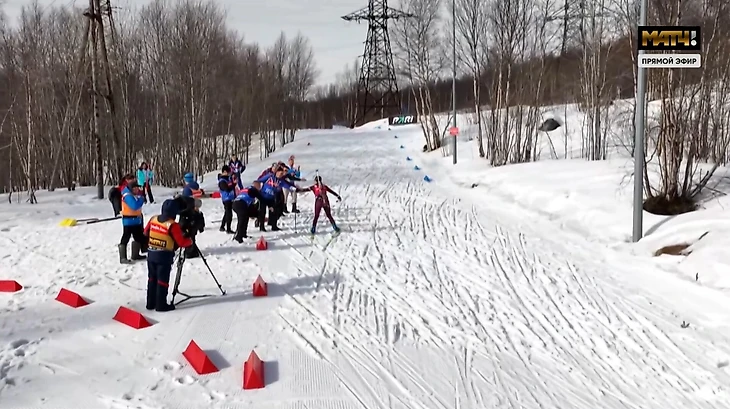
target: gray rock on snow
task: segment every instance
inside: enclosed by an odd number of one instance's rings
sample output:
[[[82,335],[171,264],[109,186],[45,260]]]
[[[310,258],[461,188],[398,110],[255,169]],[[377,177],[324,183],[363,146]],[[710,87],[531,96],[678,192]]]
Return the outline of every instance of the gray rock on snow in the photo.
[[[550,132],[553,131],[561,126],[561,124],[556,120],[552,118],[549,118],[542,123],[538,129],[540,131],[546,132]]]

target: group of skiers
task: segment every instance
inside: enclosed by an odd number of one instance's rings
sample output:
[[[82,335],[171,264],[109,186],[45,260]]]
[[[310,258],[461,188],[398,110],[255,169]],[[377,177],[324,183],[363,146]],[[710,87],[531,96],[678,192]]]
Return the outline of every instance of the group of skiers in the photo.
[[[174,305],[167,302],[170,278],[176,250],[183,247],[186,259],[201,255],[195,243],[196,234],[205,230],[205,219],[201,211],[203,192],[192,173],[185,173],[182,193],[163,202],[160,214],[152,217],[145,226],[142,208],[147,201],[154,202],[150,186],[154,179],[148,165],[143,161],[135,176],[127,173],[109,195],[116,215],[121,214],[123,233],[118,247],[120,262],[126,264],[134,260],[147,260],[148,278],[146,309],[161,312],[175,310]],[[218,177],[218,187],[224,211],[219,231],[233,234],[233,239],[241,244],[247,237],[249,219],[256,219],[256,228],[265,233],[268,212],[268,223],[272,231],[279,231],[278,220],[289,211],[287,206],[288,198],[292,198],[292,212],[299,213],[297,206],[297,193],[312,192],[315,196],[313,223],[310,232],[315,235],[320,212],[324,211],[335,232],[340,231],[332,215],[328,193],[341,200],[341,196],[323,183],[321,176],[316,175],[312,186],[301,188],[295,183],[307,181],[301,175],[300,167],[295,165],[295,156],[290,156],[288,163],[280,162],[274,163],[264,171],[248,187],[243,184],[241,176],[247,167],[234,155],[230,162],[223,166]],[[231,227],[234,211],[238,218],[235,232]],[[127,248],[132,238],[131,256],[128,259]],[[179,215],[180,222],[175,221]]]
[[[334,195],[340,201],[340,196],[330,188],[323,184],[320,175],[315,176],[314,185],[307,188],[301,188],[295,183],[307,181],[301,175],[301,168],[295,165],[295,156],[290,156],[288,163],[280,162],[274,163],[260,174],[258,178],[249,185],[244,187],[241,181],[241,173],[246,167],[234,167],[233,162],[223,166],[218,176],[218,187],[224,210],[224,214],[220,226],[220,231],[232,234],[235,241],[242,243],[244,239],[250,237],[247,235],[249,219],[256,219],[256,225],[262,233],[266,231],[266,223],[270,226],[272,231],[279,231],[278,221],[285,213],[289,213],[288,206],[288,197],[292,198],[291,212],[296,213],[300,212],[297,206],[297,194],[312,191],[315,195],[315,215],[311,231],[312,235],[316,233],[316,227],[320,212],[324,210],[334,230],[340,232],[332,215],[329,202],[328,193]],[[232,229],[233,212],[237,217],[236,231]]]

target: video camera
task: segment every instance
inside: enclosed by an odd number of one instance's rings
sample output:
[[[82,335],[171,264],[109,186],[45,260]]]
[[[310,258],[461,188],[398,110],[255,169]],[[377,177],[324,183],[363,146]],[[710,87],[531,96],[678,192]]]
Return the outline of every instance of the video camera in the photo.
[[[179,208],[182,209],[179,214],[180,218],[179,223],[184,235],[187,237],[192,238],[199,233],[203,232],[205,228],[205,221],[203,213],[198,210],[203,203],[195,203],[201,200],[189,197],[179,196],[174,199],[179,202]]]

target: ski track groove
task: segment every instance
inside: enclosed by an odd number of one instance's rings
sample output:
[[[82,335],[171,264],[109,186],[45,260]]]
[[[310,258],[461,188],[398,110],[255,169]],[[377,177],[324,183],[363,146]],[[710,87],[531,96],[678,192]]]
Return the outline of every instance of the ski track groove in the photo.
[[[418,173],[393,167],[395,153],[385,143],[369,147],[370,164],[350,173],[321,167],[321,171],[342,174],[342,196],[351,193],[353,201],[344,201],[332,211],[343,229],[342,235],[323,244],[320,235],[311,240],[283,234],[270,240],[280,242],[295,264],[298,277],[313,276],[312,292],[286,293],[275,314],[306,353],[324,362],[360,407],[370,409],[451,409],[514,408],[526,409],[647,408],[726,408],[727,392],[706,361],[701,360],[708,344],[684,346],[679,340],[677,324],[669,321],[668,306],[649,308],[644,298],[625,294],[603,274],[608,267],[583,247],[560,241],[569,237],[554,229],[549,236],[535,224],[551,225],[532,218],[521,218],[506,212],[491,215],[480,204],[466,205],[457,198],[436,195],[444,185],[422,183]],[[64,265],[44,291],[49,292],[61,282],[84,285],[98,268],[98,261],[71,260],[22,244],[36,242],[45,231],[24,233],[21,243],[0,235],[13,252],[11,266],[29,271],[43,263]],[[242,304],[221,322],[211,323],[223,306],[212,307],[191,317],[172,350],[181,350],[188,334],[202,339],[206,347],[221,347],[213,340],[229,338],[233,321],[247,312]],[[134,266],[130,265],[99,275],[116,288],[137,289],[127,284]],[[408,355],[409,347],[429,352],[435,358],[423,364]],[[152,359],[144,353],[131,358],[140,365],[149,364]],[[297,225],[311,223],[312,213],[298,214]],[[0,379],[12,368],[0,359]],[[565,258],[581,260],[581,270]],[[173,352],[152,358],[174,359]],[[57,236],[47,246],[63,244]],[[91,241],[97,233],[91,233],[83,242]],[[706,397],[710,389],[716,401]]]
[[[466,355],[465,348],[476,348],[474,356],[488,357],[501,367],[499,356],[521,364],[512,370],[495,369],[489,377],[469,366],[467,358],[452,358],[457,367],[457,378],[471,406],[483,405],[468,374],[505,392],[509,405],[534,408],[560,406],[561,396],[570,395],[574,405],[590,406],[607,399],[628,408],[638,408],[643,400],[638,391],[663,385],[695,391],[700,388],[658,356],[668,349],[683,367],[694,364],[677,346],[657,345],[671,340],[649,321],[640,321],[641,315],[630,303],[612,303],[605,298],[606,288],[595,281],[594,274],[579,273],[574,266],[557,255],[539,248],[546,245],[543,240],[529,240],[527,233],[509,234],[523,226],[511,226],[509,231],[496,222],[494,231],[485,229],[477,206],[463,210],[455,199],[433,199],[428,189],[411,182],[401,185],[386,183],[363,186],[359,207],[372,209],[367,215],[355,218],[357,222],[370,225],[371,229],[343,234],[324,257],[332,271],[338,271],[341,281],[332,292],[331,321],[339,328],[355,325],[361,329],[371,347],[376,344],[390,373],[406,359],[394,352],[396,320],[414,329],[402,331],[402,338],[432,346],[446,341]],[[555,361],[569,377],[542,372],[538,363],[545,359]],[[636,379],[626,374],[653,371],[656,376]],[[661,396],[653,396],[673,408],[680,403]],[[650,327],[651,337],[638,331],[639,322]],[[325,322],[331,318],[306,315],[310,321]],[[635,325],[623,311],[632,312]],[[353,214],[346,206],[339,214]],[[469,270],[459,271],[449,265]]]

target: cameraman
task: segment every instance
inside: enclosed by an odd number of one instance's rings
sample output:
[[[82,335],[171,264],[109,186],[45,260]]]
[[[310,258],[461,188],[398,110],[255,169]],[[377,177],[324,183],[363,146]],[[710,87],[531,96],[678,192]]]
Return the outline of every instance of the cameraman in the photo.
[[[179,223],[185,237],[190,238],[193,242],[192,246],[185,248],[185,259],[200,257],[200,253],[196,243],[196,235],[205,231],[205,221],[203,213],[200,210],[203,202],[199,199],[194,199],[190,197],[179,196],[175,200],[180,202],[182,210],[180,214],[180,221]]]

